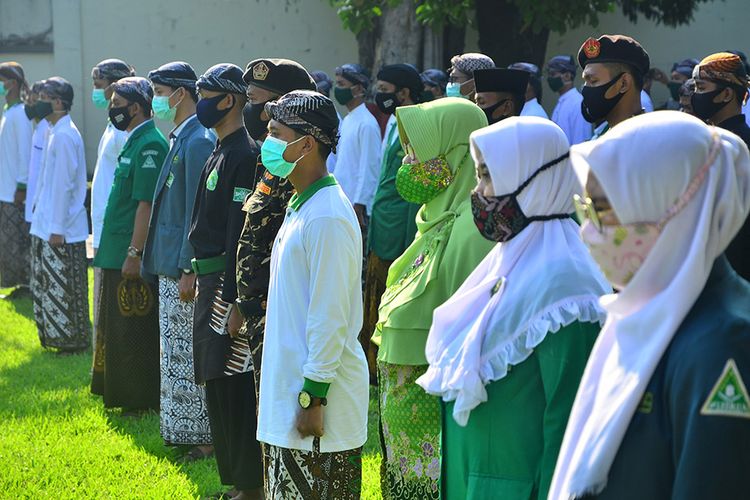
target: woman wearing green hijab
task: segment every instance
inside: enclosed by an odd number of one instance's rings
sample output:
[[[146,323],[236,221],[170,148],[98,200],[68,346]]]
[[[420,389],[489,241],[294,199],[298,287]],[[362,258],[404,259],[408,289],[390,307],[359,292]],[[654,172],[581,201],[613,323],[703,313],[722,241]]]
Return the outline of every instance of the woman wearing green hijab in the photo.
[[[400,139],[407,154],[397,176],[397,190],[408,201],[424,204],[417,215],[417,234],[414,241],[389,269],[386,291],[383,295],[373,341],[380,346],[378,358],[379,384],[379,406],[383,460],[382,489],[384,498],[415,499],[438,498],[439,460],[440,408],[439,399],[428,395],[413,382],[426,371],[425,345],[434,309],[450,297],[491,249],[493,245],[476,231],[471,210],[470,193],[476,184],[475,167],[469,151],[469,134],[487,125],[486,117],[479,107],[464,99],[446,98],[421,105],[400,107],[396,112]]]

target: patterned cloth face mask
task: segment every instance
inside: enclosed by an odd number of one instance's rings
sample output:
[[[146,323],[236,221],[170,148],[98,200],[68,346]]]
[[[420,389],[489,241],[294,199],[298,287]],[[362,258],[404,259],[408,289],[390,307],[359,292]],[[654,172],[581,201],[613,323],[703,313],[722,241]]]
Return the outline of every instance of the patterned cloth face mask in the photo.
[[[698,171],[689,184],[686,190],[677,201],[657,223],[647,222],[613,225],[603,225],[591,199],[574,195],[574,202],[579,220],[583,222],[581,229],[581,238],[613,287],[618,290],[624,289],[638,271],[656,243],[665,225],[685,207],[701,186],[719,151],[721,142],[719,136],[715,134],[709,156],[706,162]],[[612,212],[611,208],[605,212]]]
[[[520,194],[531,182],[537,175],[566,159],[569,154],[565,154],[545,164],[538,169],[523,183],[514,192],[498,196],[486,197],[476,191],[471,194],[472,211],[475,223],[482,236],[491,241],[506,242],[515,237],[533,221],[542,221],[568,218],[570,214],[556,214],[527,217],[521,208],[517,198]]]
[[[447,160],[447,156],[458,147],[467,147],[467,153],[458,165],[460,166],[468,153],[468,143],[461,143],[456,145],[447,152],[425,162],[403,163],[396,173],[396,187],[399,194],[406,201],[417,204],[426,204],[448,188],[455,178]],[[406,144],[407,156],[415,157],[411,146]]]

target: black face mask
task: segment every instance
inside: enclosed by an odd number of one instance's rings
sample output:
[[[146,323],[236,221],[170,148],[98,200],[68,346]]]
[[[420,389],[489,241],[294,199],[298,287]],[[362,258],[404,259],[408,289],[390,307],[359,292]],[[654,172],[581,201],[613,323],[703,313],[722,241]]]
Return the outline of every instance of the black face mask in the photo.
[[[669,81],[667,85],[670,92],[670,95],[674,101],[679,101],[679,91],[683,84],[682,82],[674,81]]]
[[[37,101],[34,107],[34,111],[35,117],[41,120],[46,117],[53,112],[53,108],[52,103],[43,101]]]
[[[526,188],[537,175],[568,158],[569,152],[565,154],[545,164],[538,169],[522,184],[512,193],[499,196],[486,197],[475,191],[471,195],[472,212],[475,224],[483,237],[491,241],[502,242],[510,241],[532,222],[568,218],[570,214],[556,214],[526,217],[517,200],[518,195]]]
[[[109,109],[108,113],[110,121],[115,128],[122,131],[126,130],[132,120],[132,115],[128,112],[129,104],[121,107],[114,107]]]
[[[220,122],[231,110],[234,106],[235,102],[235,97],[230,94],[222,94],[209,98],[203,98],[199,100],[196,106],[196,116],[199,122],[206,128],[212,128]],[[228,95],[232,96],[232,105],[220,111],[217,107],[218,103],[222,101]]]
[[[507,101],[510,99],[504,99],[492,105],[485,108],[481,108],[485,114],[487,118],[489,124],[491,125],[500,121],[508,117],[509,116],[501,116],[497,118],[493,118],[493,114],[495,110],[496,110]]]
[[[617,83],[624,73],[621,73],[606,84],[595,87],[584,86],[581,92],[583,99],[581,106],[581,110],[584,117],[589,123],[597,123],[603,121],[625,94],[619,93],[614,97],[610,99],[605,97],[606,92]]]
[[[243,116],[245,127],[251,137],[255,140],[261,140],[267,132],[268,121],[261,120],[261,114],[265,108],[265,103],[255,104],[247,103],[243,110]]]
[[[26,115],[29,120],[32,120],[36,118],[36,109],[35,105],[24,104],[24,111]]]
[[[691,102],[694,114],[699,118],[705,121],[708,120],[721,110],[727,103],[725,102],[714,102],[715,97],[719,95],[725,88],[719,88],[715,90],[703,93],[694,93],[691,98]]]
[[[550,88],[553,92],[557,92],[565,85],[561,76],[557,76],[555,77],[549,77],[547,78],[547,82]]]
[[[400,105],[398,98],[395,92],[385,93],[387,92],[378,92],[375,96],[375,102],[379,109],[384,113],[389,115],[394,113],[396,108]]]

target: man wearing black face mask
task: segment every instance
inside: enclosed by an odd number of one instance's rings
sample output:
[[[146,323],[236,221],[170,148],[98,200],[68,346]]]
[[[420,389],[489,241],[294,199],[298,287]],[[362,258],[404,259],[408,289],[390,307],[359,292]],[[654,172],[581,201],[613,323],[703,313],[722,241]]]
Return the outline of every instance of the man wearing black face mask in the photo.
[[[205,385],[207,408],[219,474],[223,484],[235,486],[230,496],[237,499],[260,498],[262,483],[261,450],[255,436],[257,421],[253,366],[247,337],[239,330],[240,316],[235,307],[237,292],[235,273],[237,245],[244,218],[241,206],[258,179],[257,163],[259,152],[243,127],[242,112],[246,102],[246,86],[242,78],[242,69],[235,65],[223,63],[210,67],[195,83],[201,98],[196,107],[197,118],[204,127],[213,129],[218,139],[214,150],[206,162],[200,178],[188,237],[195,254],[192,264],[198,283],[193,325],[194,360],[196,383]]]
[[[530,75],[527,71],[516,69],[495,68],[491,69],[477,70],[473,72],[476,89],[475,101],[477,105],[485,112],[489,124],[493,124],[511,116],[519,116],[524,105],[526,91]]]
[[[159,359],[159,326],[156,288],[141,278],[141,259],[148,229],[153,197],[158,176],[168,150],[168,143],[151,118],[153,91],[149,81],[140,77],[126,77],[112,84],[112,95],[109,107],[110,122],[118,129],[129,132],[129,136],[119,156],[113,184],[107,204],[99,247],[94,260],[94,266],[102,269],[102,280],[98,315],[99,321],[97,337],[106,345],[102,353],[98,348],[94,365],[92,392],[103,393],[105,407],[120,407],[133,410],[158,409],[160,376]]]
[[[395,113],[396,107],[416,104],[424,87],[421,77],[415,68],[406,64],[386,65],[379,71],[375,85],[375,100],[379,108],[390,116],[386,126],[386,131],[382,144],[382,158],[378,185],[373,202],[367,240],[367,264],[365,278],[365,301],[363,326],[359,338],[367,356],[371,384],[377,384],[377,346],[370,341],[377,322],[380,299],[384,291],[388,269],[393,261],[410,245],[416,233],[415,217],[420,206],[406,201],[398,194],[395,184],[396,175],[404,156],[397,128]]]
[[[642,112],[641,97],[644,75],[649,71],[650,59],[648,54],[637,41],[630,37],[622,35],[604,35],[596,39],[590,38],[583,43],[578,53],[578,63],[583,69],[584,86],[581,92],[583,96],[582,112],[587,121],[596,125],[608,122],[601,132],[595,134],[593,138],[597,138],[605,133],[608,129],[633,116]]]
[[[695,82],[695,92],[691,99],[694,114],[701,119],[736,134],[750,147],[750,129],[742,112],[742,106],[747,96],[750,80],[740,57],[731,53],[724,52],[713,54],[703,59],[693,70],[693,78]],[[726,250],[727,258],[734,269],[745,279],[750,279],[750,222],[749,218]]]

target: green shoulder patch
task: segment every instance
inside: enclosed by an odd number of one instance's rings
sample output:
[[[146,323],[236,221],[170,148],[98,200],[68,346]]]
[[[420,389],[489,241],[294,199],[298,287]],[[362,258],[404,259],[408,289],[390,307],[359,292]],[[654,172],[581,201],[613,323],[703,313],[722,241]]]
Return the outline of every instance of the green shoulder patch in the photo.
[[[233,202],[238,202],[243,203],[246,198],[250,193],[250,189],[241,187],[235,187],[233,193]]]
[[[734,360],[731,357],[727,362],[722,372],[701,409],[700,414],[708,416],[712,415],[745,418],[750,419],[750,398],[744,383]]]
[[[206,188],[210,191],[214,191],[217,185],[219,177],[218,172],[215,168],[214,170],[212,170],[208,177],[206,181]]]

